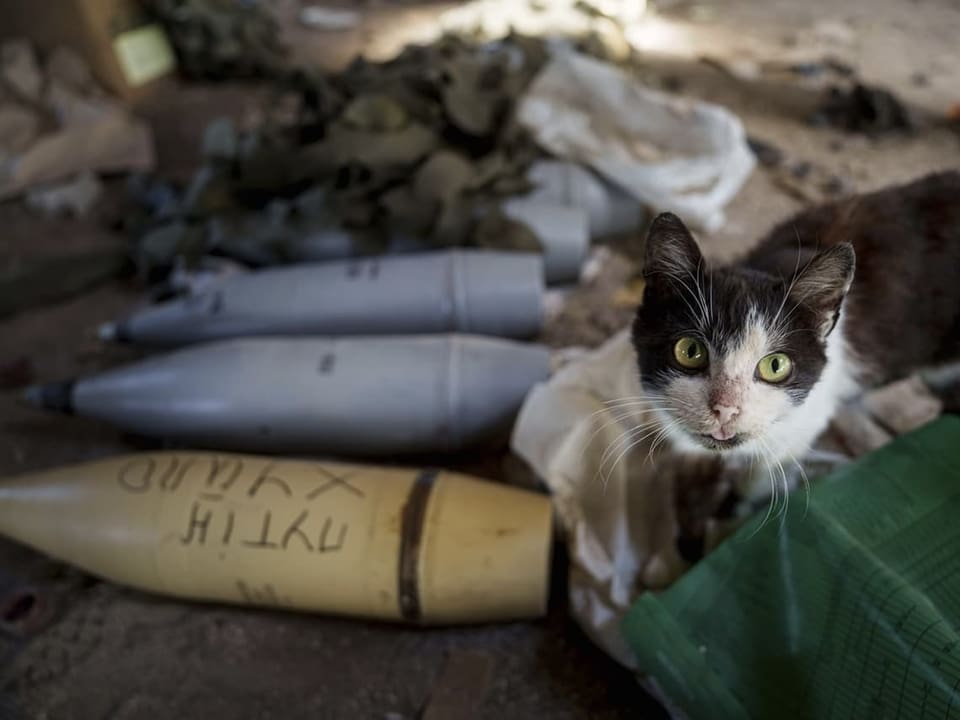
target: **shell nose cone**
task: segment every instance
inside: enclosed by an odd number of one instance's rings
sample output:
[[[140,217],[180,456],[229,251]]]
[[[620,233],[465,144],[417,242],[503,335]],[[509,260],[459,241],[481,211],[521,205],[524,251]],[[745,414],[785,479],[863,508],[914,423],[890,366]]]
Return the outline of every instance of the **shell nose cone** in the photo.
[[[57,411],[71,415],[73,411],[73,390],[75,382],[74,380],[31,386],[22,391],[20,398],[22,402],[31,406],[49,410]]]

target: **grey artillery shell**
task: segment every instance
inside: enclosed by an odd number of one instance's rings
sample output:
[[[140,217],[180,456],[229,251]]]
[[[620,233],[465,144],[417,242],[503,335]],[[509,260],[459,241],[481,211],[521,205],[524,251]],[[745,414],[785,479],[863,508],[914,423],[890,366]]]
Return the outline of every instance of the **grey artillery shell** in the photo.
[[[495,437],[508,429],[529,388],[550,375],[550,354],[546,347],[478,336],[435,335],[431,336],[345,338],[257,338],[223,341],[180,350],[76,381],[37,387],[28,391],[28,398],[46,407],[97,418],[132,433],[189,443],[196,446],[260,452],[300,452],[357,456],[454,451]]]
[[[640,231],[644,216],[640,202],[621,189],[605,181],[586,168],[575,163],[549,160],[536,163],[528,171],[528,178],[535,187],[534,191],[527,195],[525,199],[559,204],[581,209],[587,213],[591,237],[596,238],[630,232],[635,233]]]
[[[235,275],[197,295],[146,308],[115,326],[104,326],[102,336],[146,344],[172,346],[231,337],[262,335],[366,335],[458,332],[520,338],[536,336],[541,326],[544,278],[541,257],[533,254],[460,250],[285,267]]]
[[[513,220],[525,224],[534,234],[542,245],[546,281],[551,284],[560,284],[577,280],[588,253],[590,244],[589,221],[587,212],[579,208],[523,197],[508,199],[502,207],[504,213]]]

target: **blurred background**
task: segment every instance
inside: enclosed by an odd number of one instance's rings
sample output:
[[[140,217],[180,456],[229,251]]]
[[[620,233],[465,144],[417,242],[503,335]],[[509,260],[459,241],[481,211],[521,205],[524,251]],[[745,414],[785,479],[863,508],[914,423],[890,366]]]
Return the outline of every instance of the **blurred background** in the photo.
[[[484,0],[473,2],[262,0],[49,0],[0,0],[0,477],[142,449],[191,446],[317,454],[411,466],[443,466],[540,492],[537,478],[507,447],[510,426],[528,389],[568,354],[596,347],[629,324],[643,288],[639,276],[645,229],[655,210],[680,206],[711,261],[735,259],[777,222],[803,208],[957,167],[960,154],[960,5],[950,0],[809,0]],[[629,671],[592,644],[567,613],[565,550],[556,545],[549,612],[540,620],[427,631],[373,622],[178,603],[107,585],[6,541],[0,545],[2,689],[0,704],[13,717],[86,718],[110,717],[603,718],[667,716]],[[84,377],[150,360],[155,351],[249,335],[412,336],[442,331],[496,338],[496,345],[457,346],[467,368],[458,414],[438,420],[419,376],[400,400],[391,401],[418,365],[442,367],[447,355],[416,354],[406,344],[332,349],[377,359],[372,372],[348,374],[316,436],[295,435],[301,416],[227,436],[207,426],[183,437],[172,414],[140,422],[141,408],[175,403],[167,388],[115,412],[126,391],[64,400],[55,387],[33,401],[100,420],[88,422],[27,407],[19,398],[25,387]],[[318,274],[225,289],[245,275],[306,266],[334,262]],[[421,433],[396,437],[376,423],[394,411],[424,418]],[[298,371],[266,362],[241,382],[277,387]],[[145,314],[177,302],[169,317]],[[185,398],[209,382],[198,374]]]

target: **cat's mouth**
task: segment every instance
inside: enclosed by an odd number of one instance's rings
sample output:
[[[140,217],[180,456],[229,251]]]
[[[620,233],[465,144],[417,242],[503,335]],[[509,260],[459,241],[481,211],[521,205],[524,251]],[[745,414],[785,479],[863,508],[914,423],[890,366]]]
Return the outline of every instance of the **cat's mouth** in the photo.
[[[738,433],[727,439],[719,439],[709,434],[699,434],[698,439],[703,445],[709,449],[718,450],[722,450],[731,449],[740,445],[747,439],[744,434]]]

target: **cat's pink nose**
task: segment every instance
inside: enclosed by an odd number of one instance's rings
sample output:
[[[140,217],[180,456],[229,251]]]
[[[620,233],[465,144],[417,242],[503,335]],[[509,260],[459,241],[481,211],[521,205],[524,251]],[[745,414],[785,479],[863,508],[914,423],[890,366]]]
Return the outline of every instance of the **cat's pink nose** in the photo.
[[[739,415],[740,411],[738,407],[716,404],[712,409],[714,414],[717,418],[722,427]]]

